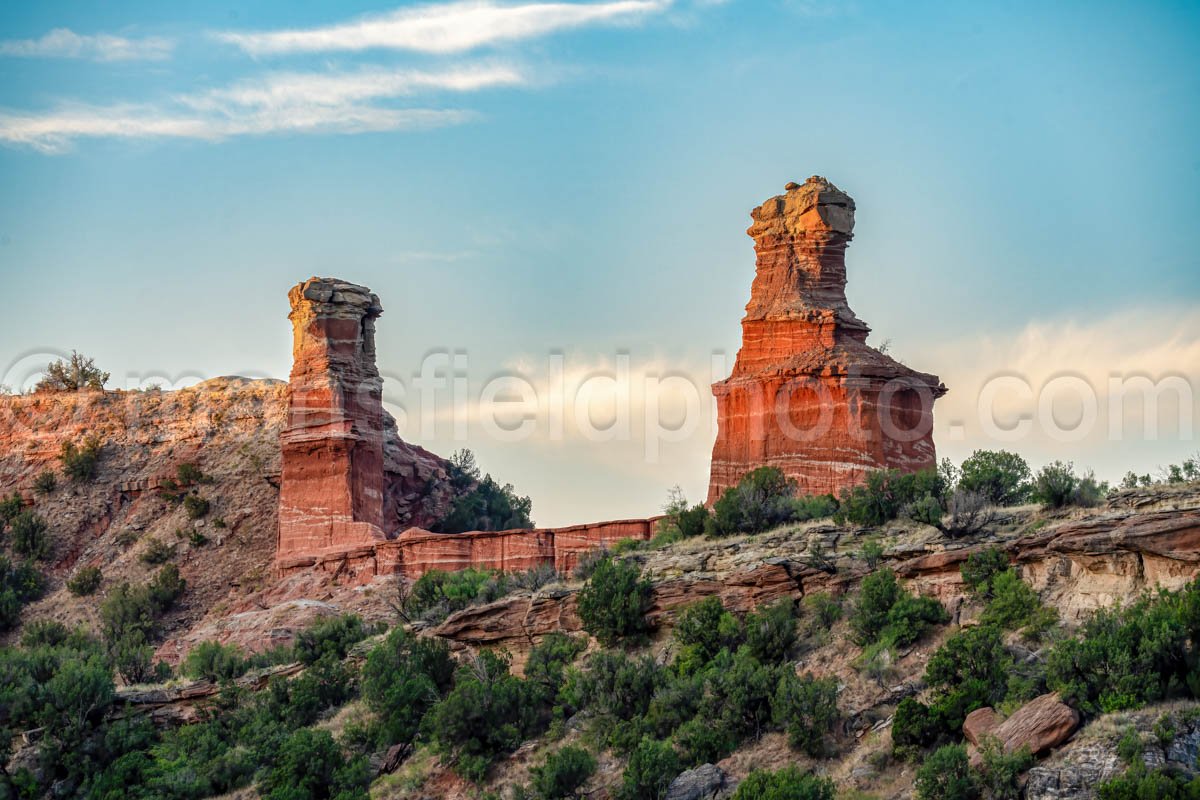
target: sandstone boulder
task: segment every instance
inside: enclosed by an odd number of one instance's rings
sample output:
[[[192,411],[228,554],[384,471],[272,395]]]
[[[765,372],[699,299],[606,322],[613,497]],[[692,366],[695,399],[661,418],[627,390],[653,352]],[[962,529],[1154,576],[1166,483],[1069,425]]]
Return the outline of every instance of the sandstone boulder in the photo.
[[[964,736],[973,746],[982,746],[984,737],[988,735],[994,735],[994,730],[1001,722],[999,715],[991,707],[985,707],[974,711],[967,715],[963,727]]]
[[[1012,753],[1026,747],[1032,755],[1040,755],[1066,742],[1080,725],[1080,714],[1062,701],[1057,693],[1048,693],[1031,700],[998,725],[987,727],[988,715],[972,712],[975,719],[968,735],[968,725],[972,722],[971,715],[964,724],[964,735],[978,737],[971,740],[974,745],[978,746],[984,737],[994,737],[1006,753]],[[982,763],[981,754],[976,746],[971,755],[972,763],[977,766]]]

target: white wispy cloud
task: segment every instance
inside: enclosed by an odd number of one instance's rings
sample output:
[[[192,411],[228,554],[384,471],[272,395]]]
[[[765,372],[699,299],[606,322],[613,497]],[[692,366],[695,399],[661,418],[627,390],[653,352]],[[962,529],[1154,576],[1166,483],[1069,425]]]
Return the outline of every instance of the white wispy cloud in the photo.
[[[103,62],[141,60],[162,60],[169,57],[174,47],[174,41],[160,37],[130,38],[108,34],[79,34],[67,28],[55,28],[37,39],[0,40],[0,55],[13,57],[64,58],[86,59]]]
[[[349,21],[322,27],[253,32],[224,32],[216,34],[217,38],[240,48],[251,55],[353,51],[381,48],[434,53],[455,53],[492,45],[543,36],[559,31],[591,25],[634,22],[669,8],[673,0],[618,0],[584,4],[559,2],[499,3],[488,0],[465,1],[400,9],[385,14],[365,16]]]
[[[218,140],[235,136],[280,133],[354,133],[422,129],[463,123],[475,117],[470,110],[396,107],[386,102],[421,92],[465,92],[524,84],[527,76],[519,69],[505,64],[447,68],[439,71],[389,70],[377,68],[338,73],[274,73],[258,79],[241,81],[223,88],[175,96],[163,104],[65,105],[46,112],[0,111],[0,141],[29,146],[46,153],[62,152],[79,138],[178,138]]]

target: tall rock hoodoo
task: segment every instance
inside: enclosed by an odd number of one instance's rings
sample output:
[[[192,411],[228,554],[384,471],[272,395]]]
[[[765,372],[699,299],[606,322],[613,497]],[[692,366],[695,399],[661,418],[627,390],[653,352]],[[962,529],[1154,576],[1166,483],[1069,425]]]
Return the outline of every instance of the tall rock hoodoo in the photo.
[[[309,556],[384,540],[384,414],[382,406],[382,382],[375,364],[374,323],[383,311],[377,296],[365,288],[334,279],[312,278],[292,288],[289,294],[293,332],[293,365],[286,425],[281,434],[282,463],[280,488],[278,560],[300,552]]]
[[[760,466],[776,466],[796,481],[802,494],[835,493],[861,482],[867,472],[884,467],[912,471],[936,464],[931,422],[933,401],[947,391],[937,377],[910,369],[865,343],[870,329],[847,305],[845,251],[853,235],[855,205],[853,199],[824,178],[814,176],[801,185],[789,183],[784,194],[771,198],[751,212],[753,222],[747,232],[755,241],[756,274],[742,323],[743,341],[730,378],[712,385],[718,406],[718,436],[714,446],[708,501],[713,502],[746,473]]]

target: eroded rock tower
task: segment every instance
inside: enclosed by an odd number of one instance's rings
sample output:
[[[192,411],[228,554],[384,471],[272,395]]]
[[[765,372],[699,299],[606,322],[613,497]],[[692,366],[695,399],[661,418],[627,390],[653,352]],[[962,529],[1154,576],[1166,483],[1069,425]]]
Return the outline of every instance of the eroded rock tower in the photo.
[[[756,274],[742,323],[743,340],[730,378],[712,385],[718,406],[718,434],[713,452],[708,500],[713,502],[746,473],[760,466],[777,466],[796,481],[802,494],[835,493],[860,482],[868,471],[888,467],[912,471],[936,464],[931,422],[933,401],[947,391],[936,376],[914,371],[865,343],[870,329],[847,305],[845,251],[853,235],[855,204],[852,198],[824,178],[814,176],[801,185],[789,183],[784,194],[771,198],[751,212],[753,222],[747,232],[755,241]]]

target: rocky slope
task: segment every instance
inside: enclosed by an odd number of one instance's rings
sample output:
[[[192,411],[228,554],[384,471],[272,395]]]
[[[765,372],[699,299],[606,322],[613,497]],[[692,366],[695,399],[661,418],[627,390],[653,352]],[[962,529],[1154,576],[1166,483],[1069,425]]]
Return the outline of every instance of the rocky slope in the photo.
[[[99,596],[121,581],[144,581],[157,569],[140,558],[155,541],[169,545],[189,588],[179,608],[164,621],[169,636],[183,636],[207,614],[223,618],[261,592],[275,588],[272,565],[277,543],[281,429],[285,420],[288,386],[281,381],[217,378],[180,391],[106,392],[97,391],[0,397],[0,495],[21,494],[26,504],[47,521],[53,550],[45,569],[51,581],[48,595],[25,610],[26,619],[45,617],[94,625]],[[393,530],[412,524],[427,524],[441,514],[449,497],[444,460],[398,439],[391,417],[385,419],[385,489]],[[91,481],[71,482],[61,476],[60,456],[64,443],[80,444],[95,436],[101,447],[96,477]],[[99,566],[105,578],[97,597],[75,598],[65,590],[66,579],[85,566]],[[179,501],[167,498],[166,493],[193,493],[209,501],[209,512],[193,520]],[[270,639],[272,629],[285,639],[303,621],[304,614],[282,627],[264,623],[253,634]],[[179,465],[198,465],[204,480],[174,488]],[[45,496],[34,491],[36,477],[47,470],[59,475],[56,488]],[[167,647],[162,654],[172,661],[179,648]],[[305,600],[304,592],[293,592],[292,600]]]

